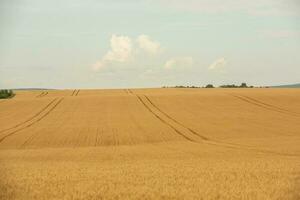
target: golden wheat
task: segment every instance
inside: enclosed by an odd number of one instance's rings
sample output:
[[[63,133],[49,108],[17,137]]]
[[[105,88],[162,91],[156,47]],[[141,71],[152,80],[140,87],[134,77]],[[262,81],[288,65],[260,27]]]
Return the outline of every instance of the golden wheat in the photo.
[[[164,89],[84,90],[19,91],[13,99],[0,101],[0,199],[300,199],[300,89]]]

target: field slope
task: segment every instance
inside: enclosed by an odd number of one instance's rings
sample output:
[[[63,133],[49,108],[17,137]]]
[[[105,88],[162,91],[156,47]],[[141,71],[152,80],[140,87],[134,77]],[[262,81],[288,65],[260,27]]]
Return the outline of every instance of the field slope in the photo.
[[[265,88],[257,89],[182,89],[166,88],[164,89],[127,89],[105,90],[44,90],[18,91],[13,99],[0,100],[0,199],[213,199],[300,199],[300,89]]]

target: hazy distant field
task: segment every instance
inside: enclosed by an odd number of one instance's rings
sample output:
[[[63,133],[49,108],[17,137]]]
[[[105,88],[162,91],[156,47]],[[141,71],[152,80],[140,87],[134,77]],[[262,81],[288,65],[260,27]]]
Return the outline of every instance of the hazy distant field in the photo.
[[[13,99],[0,100],[0,199],[153,199],[300,199],[300,89],[130,89],[110,90],[19,91]]]

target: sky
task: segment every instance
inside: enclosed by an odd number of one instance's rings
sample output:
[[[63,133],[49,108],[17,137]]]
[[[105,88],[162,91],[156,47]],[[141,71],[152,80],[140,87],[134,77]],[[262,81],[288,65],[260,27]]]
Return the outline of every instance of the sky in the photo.
[[[225,84],[239,84],[244,81],[250,85],[261,86],[300,83],[300,0],[294,0],[137,0],[0,0],[0,88],[55,88],[59,89],[86,88],[134,88],[185,85],[202,86],[208,84],[220,85]]]

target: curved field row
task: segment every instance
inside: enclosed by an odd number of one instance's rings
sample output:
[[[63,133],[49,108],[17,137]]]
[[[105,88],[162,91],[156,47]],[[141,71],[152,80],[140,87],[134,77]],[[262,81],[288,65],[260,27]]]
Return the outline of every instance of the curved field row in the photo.
[[[46,96],[48,94],[47,90],[46,92],[43,92],[37,96],[36,97],[38,98]]]
[[[179,95],[175,91],[173,95],[170,91],[168,96],[162,93],[159,96],[152,92],[147,91],[146,96],[151,96],[150,101],[155,101],[154,105],[162,112],[170,117],[182,125],[193,130],[197,133],[215,142],[222,143],[222,145],[235,145],[253,149],[267,149],[272,150],[284,149],[284,151],[291,148],[285,145],[280,145],[274,146],[274,141],[277,145],[283,138],[286,142],[290,143],[292,148],[296,148],[294,144],[298,139],[300,126],[297,119],[293,116],[292,118],[285,114],[274,115],[274,111],[266,112],[264,108],[257,106],[257,110],[250,106],[247,106],[238,99],[236,100],[226,94],[226,90],[221,92],[213,91],[201,91],[197,90],[192,94]]]
[[[174,137],[173,133],[168,128],[163,125],[157,125],[157,120],[145,111],[136,98],[128,95],[116,98],[113,96],[101,96],[81,99],[65,98],[64,102],[51,116],[39,123],[22,131],[22,133],[10,137],[5,144],[0,145],[8,147],[58,147],[69,146],[73,147],[90,146],[125,145],[130,145],[142,143],[164,142],[165,141],[180,140],[180,137]]]
[[[137,97],[140,101],[151,114],[152,114],[164,124],[169,127],[173,130],[178,134],[187,140],[192,142],[196,142],[194,140],[187,136],[179,130],[174,127],[173,125],[166,121],[158,115],[143,101],[141,97],[137,95]]]
[[[150,100],[150,98],[145,95],[144,96],[152,106],[158,110],[161,113],[172,121],[174,122],[180,126],[186,129],[193,134],[197,136],[206,143],[206,144],[219,146],[228,148],[232,148],[237,149],[254,151],[262,153],[273,154],[277,155],[296,156],[300,157],[300,154],[294,154],[284,153],[273,151],[256,148],[243,145],[234,143],[223,142],[221,141],[209,139],[209,138],[200,134],[189,127],[186,126],[177,120],[176,120],[168,114],[162,110]],[[155,114],[143,101],[139,96],[137,96],[141,101],[149,110],[150,111],[163,122],[170,126],[167,122]],[[181,134],[185,137],[187,136],[180,132],[176,128],[172,126],[177,133],[178,131],[180,135]],[[189,138],[187,138],[190,141],[195,142],[197,141],[192,140]]]
[[[27,98],[19,98],[23,95],[21,95],[17,98],[12,99],[0,106],[1,107],[0,116],[0,136],[2,131],[8,129],[9,129],[18,125],[31,118],[45,108],[54,98],[35,98],[35,94],[33,92],[33,96],[34,95],[32,99]]]
[[[261,101],[248,96],[242,95],[243,97],[253,101],[269,107],[271,107],[275,109],[283,111],[288,113],[293,114],[297,116],[300,116],[300,114],[297,112],[292,111],[287,109],[282,108],[278,106],[277,106],[264,102]]]
[[[72,96],[74,96],[75,92],[76,94],[76,89],[75,91],[74,89],[71,95]]]
[[[11,127],[4,129],[0,130],[0,133],[2,133],[18,127],[32,120],[38,116],[50,106],[54,103],[55,100],[56,102],[56,99],[52,99],[54,100],[50,101],[50,103],[49,103],[43,108],[38,112],[26,120]]]
[[[80,90],[75,90],[77,89],[73,90],[72,94],[70,95],[73,96],[77,96],[79,94]]]
[[[272,116],[274,111],[268,106],[269,112],[265,112],[267,105],[246,98],[244,94],[235,94],[234,98],[227,96],[227,91],[195,90],[186,91],[171,89],[155,89],[133,90],[128,89],[124,90],[106,90],[82,91],[79,99],[67,97],[67,91],[53,91],[50,96],[61,98],[57,95],[65,96],[64,103],[51,116],[32,127],[22,128],[35,121],[55,104],[56,100],[51,101],[40,110],[18,123],[0,130],[3,135],[16,129],[23,134],[10,135],[10,139],[4,143],[6,147],[60,147],[69,146],[73,147],[88,146],[127,145],[162,142],[179,141],[205,142],[232,148],[258,149],[266,147],[271,147],[272,141],[268,141],[269,137],[278,138],[283,137],[286,130],[293,140],[297,137],[299,128],[296,118],[285,120],[287,112],[276,108],[276,111],[282,111],[281,115]],[[247,107],[240,98],[254,104],[258,108]],[[71,96],[77,96],[81,90],[73,90]],[[13,120],[12,116],[3,119],[9,121]],[[270,125],[276,122],[276,127]],[[38,101],[32,98],[32,102]],[[283,119],[286,123],[280,123]],[[264,146],[261,145],[264,140]]]
[[[243,101],[256,106],[272,111],[281,113],[294,116],[299,116],[298,113],[293,112],[282,108],[280,108],[276,106],[268,104],[265,103],[252,98],[248,97],[244,95],[235,95],[233,94],[231,95]]]
[[[9,129],[3,130],[2,133],[3,136],[0,138],[0,143],[1,143],[7,138],[25,129],[34,125],[43,119],[59,105],[63,99],[64,98],[58,99],[60,100],[55,99],[52,101],[43,109],[38,113],[31,118],[27,120],[22,123],[15,126]]]
[[[223,89],[178,89],[169,88],[165,89],[74,90],[52,90],[43,98],[35,98],[41,91],[21,91],[13,98],[1,105],[0,120],[0,199],[153,199],[298,199],[299,194],[300,138],[300,128],[299,119],[295,114],[300,112],[300,90],[244,89],[229,90]]]
[[[149,103],[159,111],[168,118],[176,123],[181,126],[185,128],[191,132],[192,134],[196,135],[202,139],[203,140],[210,140],[207,137],[202,135],[198,133],[192,129],[188,127],[187,127],[180,122],[179,122],[170,116],[170,115],[163,111],[150,100],[150,98],[145,95],[144,95],[146,99],[147,99]]]

